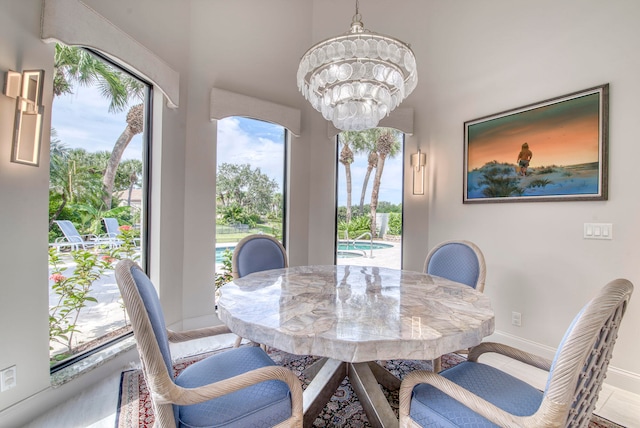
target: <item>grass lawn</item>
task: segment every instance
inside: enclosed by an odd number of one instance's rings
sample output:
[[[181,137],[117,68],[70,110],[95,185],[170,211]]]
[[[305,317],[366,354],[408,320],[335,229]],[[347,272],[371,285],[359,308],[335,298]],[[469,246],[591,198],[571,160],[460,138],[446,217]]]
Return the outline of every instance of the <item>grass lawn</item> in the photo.
[[[262,233],[270,235],[274,235],[276,231],[279,231],[280,224],[259,224],[252,228],[246,231],[230,231],[230,226],[216,224],[216,242],[219,243],[238,242],[243,238],[251,234]]]

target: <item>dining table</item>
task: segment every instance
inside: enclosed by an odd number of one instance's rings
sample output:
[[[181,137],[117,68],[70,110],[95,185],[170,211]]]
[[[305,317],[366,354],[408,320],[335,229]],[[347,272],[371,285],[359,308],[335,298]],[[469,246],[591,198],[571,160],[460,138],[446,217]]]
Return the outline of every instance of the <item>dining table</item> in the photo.
[[[477,345],[494,331],[494,314],[489,297],[466,285],[426,273],[372,266],[332,265],[310,265],[257,272],[234,280],[221,287],[217,315],[234,333],[253,342],[294,354],[320,357],[317,363],[305,373],[313,378],[303,393],[304,426],[310,426],[347,375],[372,427],[398,427],[398,420],[379,385],[393,391],[400,388],[400,380],[384,368],[379,362],[393,359],[434,360],[445,354]]]

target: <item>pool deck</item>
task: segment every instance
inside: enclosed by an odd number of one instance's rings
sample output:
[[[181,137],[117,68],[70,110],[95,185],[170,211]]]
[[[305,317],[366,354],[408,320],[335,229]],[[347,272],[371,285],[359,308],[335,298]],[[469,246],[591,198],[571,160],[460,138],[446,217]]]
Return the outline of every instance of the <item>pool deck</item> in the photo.
[[[366,249],[366,257],[337,258],[337,265],[377,266],[397,269],[401,268],[401,241],[382,241],[382,243],[392,245],[392,248],[376,249],[372,250],[372,259],[370,256],[370,251]]]

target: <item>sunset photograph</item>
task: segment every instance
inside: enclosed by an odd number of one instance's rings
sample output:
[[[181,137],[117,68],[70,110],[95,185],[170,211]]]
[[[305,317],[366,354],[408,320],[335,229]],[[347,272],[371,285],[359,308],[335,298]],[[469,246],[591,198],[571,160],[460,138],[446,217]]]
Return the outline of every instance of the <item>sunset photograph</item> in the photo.
[[[602,197],[603,147],[604,114],[603,101],[607,94],[607,87],[603,86],[575,95],[567,96],[541,103],[533,107],[526,107],[465,123],[466,176],[465,200],[501,198],[550,198],[568,196]]]

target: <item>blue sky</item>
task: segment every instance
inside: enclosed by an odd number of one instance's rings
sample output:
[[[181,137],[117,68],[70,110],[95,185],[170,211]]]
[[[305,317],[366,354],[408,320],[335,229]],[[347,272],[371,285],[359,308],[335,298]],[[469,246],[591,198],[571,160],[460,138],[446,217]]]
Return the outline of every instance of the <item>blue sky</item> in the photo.
[[[56,129],[59,139],[70,148],[83,148],[90,152],[107,150],[111,151],[117,139],[125,128],[127,111],[113,114],[108,112],[108,102],[94,87],[76,87],[73,94],[67,94],[53,98],[52,127]],[[258,165],[262,172],[278,182],[282,187],[283,157],[283,128],[270,123],[238,117],[233,117],[218,121],[218,144],[217,159],[218,163],[250,163],[254,169]],[[401,202],[402,192],[402,156],[395,159],[387,159],[383,173],[379,200],[397,204]],[[351,168],[353,193],[351,203],[355,206],[359,203],[363,180],[366,173],[366,155],[356,155]],[[142,137],[139,133],[132,139],[123,155],[123,159],[142,159]],[[346,187],[344,175],[344,167],[339,165],[339,205],[343,207],[346,203]],[[366,195],[365,204],[370,201],[374,170],[370,179]]]
[[[283,166],[283,128],[279,126],[265,122],[237,117],[233,117],[218,121],[218,145],[217,158],[218,164],[227,163],[249,163],[253,168],[260,166],[261,171],[277,181],[281,186]],[[402,159],[400,155],[395,159],[387,159],[383,172],[379,200],[399,204],[402,196]],[[352,203],[355,207],[359,202],[363,181],[366,173],[367,161],[367,155],[356,155],[351,168],[352,174]],[[344,167],[339,165],[339,205],[346,206],[346,183],[344,175]],[[375,169],[371,175],[365,198],[365,203],[369,203]]]
[[[111,151],[116,141],[126,126],[126,116],[128,109],[119,113],[108,113],[109,102],[93,87],[80,87],[76,86],[73,94],[66,94],[54,97],[52,113],[52,128],[56,129],[58,138],[69,148],[83,148],[90,152],[103,151]],[[142,159],[142,137],[139,133],[132,139],[123,155],[123,159]],[[139,104],[139,101],[133,101],[131,105]]]

